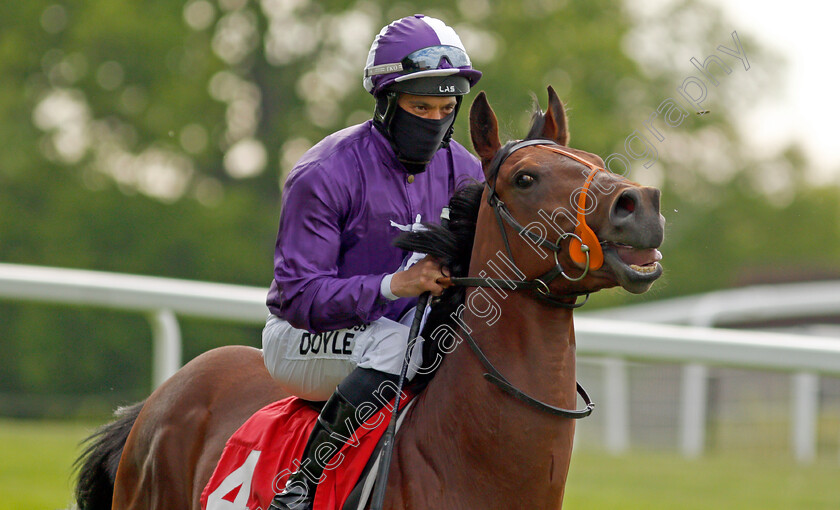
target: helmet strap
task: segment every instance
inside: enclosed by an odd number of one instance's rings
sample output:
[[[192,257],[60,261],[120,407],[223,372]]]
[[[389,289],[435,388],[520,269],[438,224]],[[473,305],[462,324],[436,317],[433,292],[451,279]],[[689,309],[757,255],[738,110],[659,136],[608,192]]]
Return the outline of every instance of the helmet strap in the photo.
[[[443,139],[441,146],[441,148],[448,148],[450,142],[454,132],[455,119],[456,121],[459,111],[462,104],[463,96],[459,95],[455,96],[456,100],[456,105],[454,111],[454,117],[453,121]]]
[[[388,91],[376,97],[376,104],[373,119],[376,126],[386,137],[390,142],[391,138],[391,124],[396,110],[399,106],[397,104],[399,93],[392,91]]]
[[[393,119],[397,108],[399,108],[398,103],[399,93],[394,91],[387,91],[376,97],[376,102],[373,119],[374,126],[381,132],[389,143],[395,155],[399,156],[400,152],[395,142],[391,133]]]

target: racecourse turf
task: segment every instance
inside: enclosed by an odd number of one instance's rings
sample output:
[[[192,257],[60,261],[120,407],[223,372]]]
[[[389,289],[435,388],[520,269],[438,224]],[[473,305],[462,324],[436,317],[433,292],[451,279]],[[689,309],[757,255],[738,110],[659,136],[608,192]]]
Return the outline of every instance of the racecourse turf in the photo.
[[[686,460],[671,452],[634,451],[620,456],[612,456],[590,449],[579,448],[574,456],[569,476],[564,510],[731,510],[802,510],[840,509],[840,460],[837,455],[825,455],[810,466],[797,466],[785,454],[751,455],[710,455],[698,460]],[[73,462],[78,454],[77,444],[96,427],[92,424],[28,421],[0,419],[0,510],[68,509],[72,501]],[[511,494],[511,508],[516,508],[516,495]]]
[[[77,444],[93,431],[96,426],[75,423],[1,419],[0,424],[0,510],[49,510],[69,508],[72,501],[73,473],[72,465],[78,454]]]

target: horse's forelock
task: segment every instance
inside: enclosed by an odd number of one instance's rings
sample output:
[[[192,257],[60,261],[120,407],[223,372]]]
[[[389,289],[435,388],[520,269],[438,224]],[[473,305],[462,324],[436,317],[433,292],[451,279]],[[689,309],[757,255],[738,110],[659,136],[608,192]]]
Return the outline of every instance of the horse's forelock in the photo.
[[[490,165],[491,171],[487,177],[489,181],[493,182],[497,178],[498,172],[500,168],[499,161],[509,153],[511,147],[516,143],[520,141],[530,140],[544,138],[543,134],[546,120],[546,114],[540,109],[536,95],[533,95],[534,103],[534,110],[532,114],[531,126],[525,138],[521,140],[513,140],[508,142],[500,148],[491,161]]]
[[[531,126],[526,136],[525,140],[544,138],[543,134],[546,120],[546,114],[540,108],[536,97],[534,94],[534,111],[532,114]]]

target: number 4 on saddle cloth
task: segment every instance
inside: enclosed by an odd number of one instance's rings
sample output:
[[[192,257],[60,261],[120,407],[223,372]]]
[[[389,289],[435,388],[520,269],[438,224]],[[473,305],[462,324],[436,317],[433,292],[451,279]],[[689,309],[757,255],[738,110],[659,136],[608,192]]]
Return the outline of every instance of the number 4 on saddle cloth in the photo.
[[[254,510],[268,508],[275,494],[282,491],[290,474],[296,470],[308,439],[319,413],[305,401],[296,397],[289,397],[260,409],[240,427],[227,442],[220,460],[201,496],[201,510]],[[389,422],[393,401],[367,420],[358,428],[340,451],[327,461],[322,481],[317,485],[313,510],[348,510],[365,507],[375,474],[374,457],[379,455],[379,445]],[[414,394],[401,400],[401,419]]]

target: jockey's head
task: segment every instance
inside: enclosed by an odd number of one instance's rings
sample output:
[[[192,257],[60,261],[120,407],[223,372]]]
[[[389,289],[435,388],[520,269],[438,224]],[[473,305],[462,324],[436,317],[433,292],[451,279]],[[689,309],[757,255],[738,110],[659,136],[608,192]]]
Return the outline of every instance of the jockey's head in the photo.
[[[377,99],[373,122],[388,139],[396,154],[409,173],[422,172],[439,148],[446,146],[451,138],[454,121],[460,107],[462,98],[480,79],[481,72],[472,68],[470,60],[460,39],[453,29],[438,19],[420,15],[414,15],[393,22],[383,28],[374,40],[369,53],[364,74],[364,87]]]

